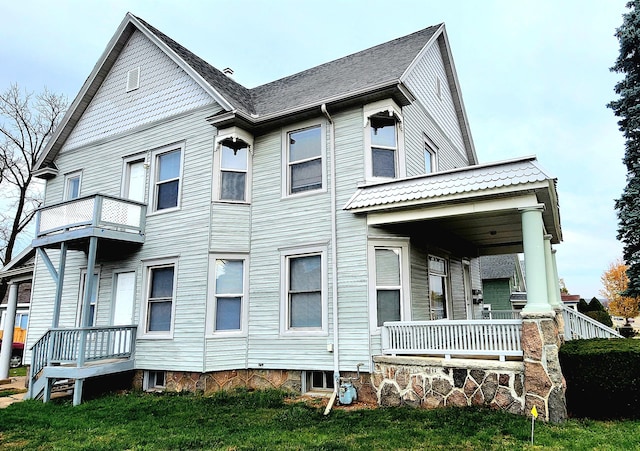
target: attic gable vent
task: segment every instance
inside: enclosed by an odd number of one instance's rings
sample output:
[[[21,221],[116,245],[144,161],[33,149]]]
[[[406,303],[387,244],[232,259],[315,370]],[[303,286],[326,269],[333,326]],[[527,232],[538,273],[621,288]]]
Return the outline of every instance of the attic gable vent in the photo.
[[[127,75],[127,79],[126,92],[129,92],[135,90],[139,88],[140,68],[141,67],[136,68],[128,71]]]

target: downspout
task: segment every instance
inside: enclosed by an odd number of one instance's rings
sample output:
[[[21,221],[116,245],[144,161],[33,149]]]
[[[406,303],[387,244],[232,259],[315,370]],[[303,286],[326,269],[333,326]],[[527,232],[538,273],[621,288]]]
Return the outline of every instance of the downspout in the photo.
[[[332,242],[331,249],[331,256],[333,265],[332,278],[332,298],[333,320],[333,343],[334,379],[334,392],[332,398],[333,402],[338,393],[340,380],[339,365],[339,342],[338,319],[338,300],[337,251],[337,213],[336,204],[337,200],[336,185],[336,167],[335,144],[335,125],[327,109],[326,104],[321,104],[321,110],[329,122],[330,140],[329,138],[330,156],[330,167],[331,175],[330,179],[331,189],[331,238]],[[331,408],[328,406],[327,411]]]

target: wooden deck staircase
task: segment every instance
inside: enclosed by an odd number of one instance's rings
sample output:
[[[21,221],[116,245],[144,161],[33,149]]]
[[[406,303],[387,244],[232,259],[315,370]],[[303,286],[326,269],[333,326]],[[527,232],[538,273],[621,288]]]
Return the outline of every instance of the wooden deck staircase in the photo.
[[[73,405],[80,404],[82,397],[82,387],[85,379],[132,370],[134,365],[136,326],[107,326],[67,329],[50,329],[32,347],[31,365],[29,375],[29,389],[24,399],[41,399],[45,402],[49,401],[59,381],[73,380]]]

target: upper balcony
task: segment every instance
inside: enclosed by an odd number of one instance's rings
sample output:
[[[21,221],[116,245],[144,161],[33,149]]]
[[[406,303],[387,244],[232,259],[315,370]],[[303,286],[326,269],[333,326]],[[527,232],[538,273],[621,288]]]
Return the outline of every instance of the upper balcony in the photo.
[[[35,238],[32,243],[32,247],[50,247],[62,242],[86,242],[86,239],[93,236],[115,241],[140,244],[144,242],[146,207],[143,203],[101,194],[95,194],[43,207],[37,210]]]

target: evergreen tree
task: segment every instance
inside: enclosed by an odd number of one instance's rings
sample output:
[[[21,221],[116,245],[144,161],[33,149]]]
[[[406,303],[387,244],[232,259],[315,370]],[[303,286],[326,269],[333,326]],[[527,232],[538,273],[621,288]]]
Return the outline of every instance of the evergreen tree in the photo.
[[[634,297],[640,296],[640,105],[638,101],[640,97],[640,0],[632,0],[627,5],[629,12],[623,15],[623,24],[615,31],[620,45],[620,54],[611,70],[625,75],[623,80],[616,84],[614,90],[620,97],[608,105],[620,119],[618,123],[625,139],[625,154],[623,161],[627,169],[626,185],[620,198],[616,200],[615,206],[618,213],[618,238],[623,244],[624,259],[628,266],[627,272],[629,283],[624,295]]]

